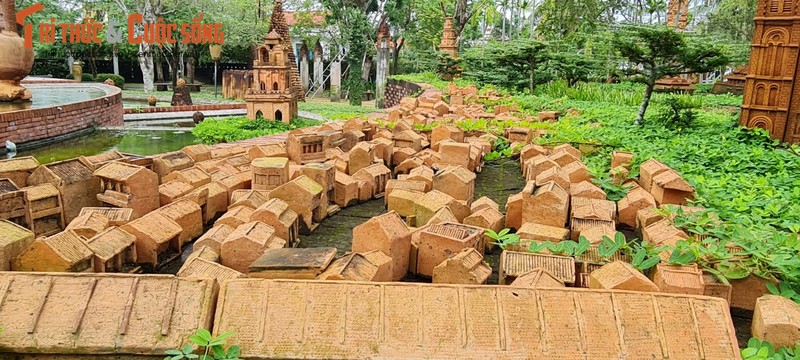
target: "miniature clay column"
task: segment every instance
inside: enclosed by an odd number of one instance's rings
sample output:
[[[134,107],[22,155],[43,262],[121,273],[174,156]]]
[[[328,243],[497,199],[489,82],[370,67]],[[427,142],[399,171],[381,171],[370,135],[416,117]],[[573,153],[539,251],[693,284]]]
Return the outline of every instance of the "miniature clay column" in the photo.
[[[323,78],[323,66],[322,55],[315,52],[314,58],[313,71],[313,82],[316,87],[324,87]]]
[[[331,101],[335,102],[340,100],[341,80],[341,61],[336,61],[331,64],[330,69],[330,91]]]
[[[385,89],[387,80],[389,52],[387,45],[386,39],[383,39],[379,45],[377,53],[376,82],[375,80],[376,88],[376,108],[385,108]]]

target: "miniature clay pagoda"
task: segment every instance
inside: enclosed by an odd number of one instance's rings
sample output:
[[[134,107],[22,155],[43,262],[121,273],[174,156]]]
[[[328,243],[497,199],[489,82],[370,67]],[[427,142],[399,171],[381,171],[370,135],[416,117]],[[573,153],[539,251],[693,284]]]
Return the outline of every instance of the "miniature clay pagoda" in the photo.
[[[297,117],[298,110],[297,103],[297,95],[292,86],[291,80],[292,66],[287,53],[291,53],[291,49],[284,46],[281,36],[273,30],[266,37],[263,43],[256,50],[256,58],[253,62],[253,79],[251,87],[244,96],[247,103],[247,117],[253,121],[259,117],[267,119],[289,123],[291,119]]]
[[[674,28],[678,30],[685,30],[687,25],[688,16],[689,8],[689,0],[670,0],[668,5],[667,22],[667,26]]]
[[[292,49],[291,37],[289,33],[289,27],[286,20],[286,17],[283,11],[282,0],[274,1],[273,11],[271,15],[270,32],[275,32],[280,36],[282,40],[281,44],[287,49]],[[294,51],[288,51],[288,58],[291,69],[291,81],[290,85],[299,100],[305,100],[305,95],[302,89],[297,62]]]
[[[444,21],[443,33],[442,36],[439,50],[448,54],[453,58],[457,58],[457,49],[456,38],[455,33],[453,27],[453,17],[447,17]]]
[[[789,143],[800,143],[800,96],[793,91],[794,83],[797,79],[799,38],[791,35],[800,29],[800,10],[793,1],[759,0],[756,12],[754,37],[752,43],[749,71],[746,79],[743,102],[739,124],[751,128],[758,127],[767,130],[772,138]]]

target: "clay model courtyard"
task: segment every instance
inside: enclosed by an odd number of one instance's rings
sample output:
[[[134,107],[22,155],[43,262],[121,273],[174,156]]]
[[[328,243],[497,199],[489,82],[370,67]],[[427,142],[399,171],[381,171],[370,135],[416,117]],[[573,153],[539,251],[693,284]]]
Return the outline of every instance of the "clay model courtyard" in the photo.
[[[144,0],[33,4],[1,0],[0,21],[0,141],[5,145],[0,163],[0,359],[204,359],[712,359],[777,360],[800,359],[800,99],[794,90],[800,58],[800,0],[618,2],[404,2],[391,0],[375,3],[206,0],[173,4]],[[144,27],[130,29],[144,41],[72,41],[73,24],[106,24],[143,12]],[[158,24],[187,23],[186,41],[156,43]],[[213,36],[216,24],[225,32],[224,40]],[[50,43],[47,22],[55,24]]]

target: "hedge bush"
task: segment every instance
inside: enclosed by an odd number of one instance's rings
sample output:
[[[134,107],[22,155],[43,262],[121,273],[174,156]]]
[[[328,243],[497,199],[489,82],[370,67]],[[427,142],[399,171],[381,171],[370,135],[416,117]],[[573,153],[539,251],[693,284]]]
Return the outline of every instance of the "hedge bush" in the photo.
[[[119,75],[107,73],[100,73],[93,79],[97,82],[103,82],[107,79],[111,79],[114,81],[115,85],[116,86],[122,89],[124,86],[125,82],[125,78]]]

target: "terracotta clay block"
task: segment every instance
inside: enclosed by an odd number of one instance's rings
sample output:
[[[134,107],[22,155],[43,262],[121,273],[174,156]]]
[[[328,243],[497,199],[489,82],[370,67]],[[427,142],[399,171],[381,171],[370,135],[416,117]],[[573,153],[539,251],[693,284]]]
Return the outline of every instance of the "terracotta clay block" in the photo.
[[[91,213],[98,213],[104,215],[109,221],[109,226],[120,226],[125,224],[131,221],[132,213],[132,209],[122,208],[88,207],[90,208],[83,208],[78,216],[83,216],[87,215]]]
[[[636,227],[638,230],[642,230],[648,226],[665,218],[664,216],[657,212],[658,208],[652,207],[638,210],[636,214]]]
[[[609,171],[609,175],[612,183],[621,186],[625,182],[629,180],[629,171],[627,168],[620,166],[613,168]]]
[[[516,278],[510,285],[514,287],[535,288],[561,288],[565,287],[564,282],[556,278],[553,274],[546,270],[541,268],[537,268],[523,273]]]
[[[331,263],[317,278],[319,280],[335,280],[358,281],[388,282],[392,280],[391,265],[392,259],[381,251],[376,250],[364,254],[354,253],[349,253]]]
[[[401,189],[395,189],[387,198],[387,209],[390,211],[395,211],[402,217],[414,216],[414,205],[424,194],[423,192]]]
[[[273,279],[303,279],[312,280],[317,278],[331,263],[335,257],[337,249],[328,247],[317,247],[315,248],[303,248],[269,249],[264,251],[262,255],[249,266],[250,277]]]
[[[484,261],[481,252],[473,248],[466,248],[448,258],[438,265],[433,269],[432,280],[433,283],[449,284],[465,284],[476,285],[485,284],[491,275],[492,271],[491,267]]]
[[[252,174],[249,172],[239,172],[234,174],[224,177],[218,180],[219,184],[225,187],[227,191],[227,198],[230,200],[234,191],[239,190],[246,190],[251,188],[252,180]]]
[[[587,167],[581,162],[573,162],[561,168],[563,171],[568,174],[571,183],[579,183],[585,181],[590,181],[592,177],[589,172]]]
[[[100,179],[100,188],[101,192],[97,194],[97,199],[103,203],[108,204],[114,207],[128,208],[132,209],[132,218],[138,218],[159,207],[159,198],[158,189],[159,179],[157,174],[141,166],[117,162],[111,162],[95,171],[94,175]]]
[[[179,249],[179,237],[182,232],[181,226],[173,220],[165,216],[159,212],[152,212],[142,217],[132,221],[122,226],[121,229],[136,237],[136,251],[138,263],[148,263],[154,266],[158,264],[158,256],[168,251],[168,249]]]
[[[517,193],[509,196],[506,205],[505,209],[506,213],[506,228],[519,229],[522,225],[523,197],[523,193]]]
[[[220,224],[211,228],[193,243],[193,250],[197,251],[202,248],[208,248],[218,254],[221,252],[221,244],[235,229],[225,224]]]
[[[541,155],[532,158],[527,161],[524,165],[523,175],[525,176],[526,181],[530,181],[535,180],[536,176],[541,173],[551,168],[558,167],[560,166],[545,155]]]
[[[571,208],[570,217],[573,219],[600,220],[607,221],[615,221],[617,211],[615,202],[607,200],[579,197],[570,197]]]
[[[698,269],[696,265],[692,266],[682,266],[670,265],[661,263],[657,265],[651,273],[651,278],[661,292],[681,294],[698,295],[703,295],[705,288],[703,273]]]
[[[174,171],[186,169],[194,165],[194,161],[186,153],[179,151],[159,155],[153,158],[153,170],[158,176],[160,180]]]
[[[473,200],[476,175],[465,167],[461,166],[447,166],[437,172],[433,179],[433,189],[449,195],[458,200],[465,201],[469,204]]]
[[[392,280],[395,281],[399,280],[407,274],[408,270],[410,246],[411,239],[409,231],[402,219],[396,212],[390,211],[389,213],[374,217],[364,223],[353,228],[353,234],[352,251],[364,253],[374,250],[380,250],[385,254],[392,258]]]
[[[541,145],[533,144],[526,144],[520,151],[520,165],[524,165],[527,162],[527,160],[540,155],[548,155],[548,150]],[[523,166],[523,171],[525,167]]]
[[[275,231],[275,236],[279,237],[287,241],[289,247],[297,247],[300,241],[299,234],[299,217],[294,211],[290,209],[289,204],[282,200],[278,199],[270,199],[255,210],[250,217],[250,221],[259,221],[272,227]]]
[[[34,157],[26,156],[0,160],[0,178],[6,178],[12,181],[19,187],[24,187],[28,186],[28,177],[38,168],[40,164]]]
[[[561,167],[565,167],[570,164],[574,162],[580,162],[580,157],[576,156],[573,154],[563,149],[561,150],[555,150],[547,157],[556,163]]]
[[[188,260],[184,263],[176,274],[176,277],[190,279],[210,279],[220,283],[228,280],[247,277],[245,274],[224,266],[216,262],[201,258],[193,258]]]
[[[162,177],[162,183],[173,181],[180,181],[188,184],[195,188],[202,186],[211,182],[211,176],[199,167],[191,167],[186,169],[173,172],[166,176]]]
[[[362,141],[355,145],[349,152],[349,160],[348,175],[352,175],[363,168],[372,165],[375,158],[375,145],[368,142]]]
[[[344,172],[336,171],[334,179],[335,182],[334,187],[334,196],[333,200],[336,205],[343,208],[357,203],[359,198],[359,191],[358,182]],[[394,180],[389,180],[390,182]]]
[[[243,206],[239,206],[229,210],[220,217],[214,224],[214,226],[218,226],[224,224],[229,226],[235,229],[241,225],[251,221],[250,219],[254,210],[248,207]]]
[[[395,179],[391,179],[387,181],[386,190],[385,189],[386,194],[384,198],[387,205],[388,203],[388,199],[391,195],[392,191],[396,189],[400,189],[421,192],[426,192],[426,184],[422,182],[414,180],[402,179],[404,180]]]
[[[39,238],[34,241],[12,261],[12,270],[17,271],[60,272],[93,272],[93,266],[92,259],[94,254],[79,236],[71,231],[64,231],[52,236]]]
[[[109,219],[101,213],[94,212],[90,212],[85,215],[76,218],[67,225],[66,230],[71,230],[80,236],[86,239],[90,239],[107,228],[109,227]]]
[[[499,232],[502,230],[505,222],[505,218],[503,214],[494,209],[488,208],[484,208],[463,219],[463,224],[494,231]],[[494,240],[485,235],[484,234],[483,241],[484,246],[482,250],[486,251],[487,253],[491,253],[496,246],[492,243]]]
[[[449,207],[443,207],[435,213],[433,217],[432,217],[424,224],[414,224],[415,226],[426,225],[430,225],[439,224],[447,222],[459,223],[458,219],[455,216]],[[414,220],[416,223],[416,219],[414,216]]]
[[[158,186],[159,196],[159,202],[161,206],[166,205],[192,192],[195,188],[189,184],[177,180],[169,181]]]
[[[511,142],[515,142],[528,143],[532,140],[533,133],[530,128],[524,127],[513,127],[506,129],[505,137]]]
[[[391,177],[391,170],[382,164],[374,164],[361,169],[352,176],[355,179],[366,181],[371,183],[373,192],[372,197],[375,198],[379,198],[385,195],[385,190],[386,184]]]
[[[522,223],[530,222],[557,227],[562,227],[566,224],[567,220],[569,204],[569,197],[568,193],[554,182],[550,182],[533,190],[534,186],[534,182],[528,182],[523,192],[523,200]]]
[[[570,190],[570,195],[574,197],[583,197],[590,198],[606,200],[606,196],[605,192],[599,187],[595,185],[589,181],[583,181],[576,184],[571,185]]]
[[[649,159],[640,165],[639,179],[639,183],[642,188],[648,192],[652,192],[651,191],[653,180],[657,175],[665,171],[669,170],[669,167],[655,159]]]
[[[536,186],[542,186],[551,181],[555,182],[565,190],[569,192],[571,184],[568,175],[559,167],[552,167],[538,174],[535,178],[535,182]]]
[[[464,142],[464,131],[457,127],[458,126],[442,124],[437,126],[432,129],[430,141],[431,143],[431,148],[438,151],[438,146],[441,141],[448,139],[458,143]]]
[[[427,223],[434,214],[444,207],[449,207],[453,214],[460,222],[470,214],[469,207],[459,202],[451,196],[436,190],[432,190],[419,198],[415,204],[414,213],[417,223],[422,224]]]
[[[533,223],[525,223],[517,230],[516,234],[522,239],[528,240],[547,241],[557,243],[563,240],[569,239],[569,230],[562,227],[556,227]]]
[[[253,209],[255,209],[267,202],[269,198],[269,191],[265,190],[236,190],[232,193],[228,210],[240,206],[244,206]]]
[[[421,191],[427,192],[433,189],[434,175],[434,171],[429,166],[421,165],[409,171],[407,180],[412,181],[416,181],[424,183],[426,187]]]
[[[566,284],[575,284],[575,263],[574,258],[561,256],[509,251],[506,250],[501,253],[499,269],[499,278],[498,283],[501,285],[510,284],[519,276],[531,270],[540,268],[548,271],[558,279]]]
[[[490,208],[494,210],[499,211],[499,205],[493,200],[488,197],[484,196],[479,198],[471,203],[470,208],[471,213],[475,213],[480,210],[484,208]]]
[[[754,310],[757,299],[766,294],[771,294],[765,284],[770,283],[770,282],[777,286],[779,282],[775,279],[765,279],[751,273],[749,276],[743,279],[729,279],[731,286],[731,291],[730,306],[741,309],[750,310]]]
[[[419,241],[416,245],[418,250],[416,258],[414,262],[415,268],[408,270],[412,273],[422,276],[431,277],[433,272],[433,268],[440,264],[449,257],[467,248],[473,248],[477,250],[481,247],[484,229],[455,223],[440,223],[442,224],[431,225],[419,233]]]
[[[441,163],[447,165],[459,165],[464,167],[471,172],[475,170],[474,167],[470,160],[470,153],[471,145],[466,143],[444,142],[439,145],[439,151],[441,158]]]
[[[275,157],[280,157],[287,158],[288,154],[285,147],[283,143],[274,143],[270,144],[262,145],[257,145],[250,148],[248,152],[248,157],[253,160],[258,158]]]
[[[379,139],[374,139],[370,142],[375,145],[375,153],[376,161],[380,160],[382,162],[388,167],[392,165],[392,156],[394,149],[393,143],[390,139],[382,138],[377,138]]]
[[[406,159],[397,165],[394,169],[394,173],[398,176],[405,174],[409,174],[414,169],[425,165],[423,160],[419,157],[415,156],[414,157],[410,157]]]
[[[178,279],[172,276],[158,275],[90,274],[56,274],[11,273],[0,275],[0,283],[7,293],[0,311],[3,315],[4,336],[0,344],[7,359],[10,355],[35,358],[53,357],[77,359],[89,359],[107,354],[124,358],[145,357],[162,358],[165,351],[180,348],[199,327],[211,329],[217,287],[211,281]]]
[[[704,283],[704,291],[703,295],[708,296],[717,297],[726,300],[730,303],[732,286],[729,284],[725,284],[720,281],[715,275],[709,274],[704,273],[703,277]]]
[[[220,247],[220,263],[225,266],[243,273],[248,273],[250,265],[264,253],[267,249],[278,249],[286,247],[286,241],[278,237],[274,236],[274,228],[266,224],[257,221],[253,221],[242,225],[236,228],[222,243]]]
[[[643,274],[626,262],[620,261],[615,261],[601,267],[600,269],[594,271],[590,273],[589,287],[593,289],[620,290],[626,290],[648,292],[658,292],[659,288]]]
[[[289,181],[289,159],[285,157],[264,157],[254,159],[251,163],[252,174],[253,178],[252,183],[252,188],[256,190],[271,190]]]
[[[790,299],[781,296],[773,295],[764,295],[758,299],[755,305],[751,330],[752,336],[761,340],[768,342],[776,349],[783,347],[792,348],[800,341],[800,306]]]
[[[655,200],[650,194],[640,187],[635,189],[630,190],[626,196],[619,200],[618,205],[618,220],[620,224],[623,224],[631,228],[635,228],[637,215],[640,210],[657,206]]]
[[[195,202],[200,206],[203,213],[203,219],[204,223],[208,223],[219,214],[227,211],[229,199],[227,189],[220,183],[216,182],[212,182],[197,189],[185,197]]]
[[[310,233],[316,226],[315,218],[319,218],[319,214],[321,206],[323,187],[318,183],[307,176],[303,175],[275,189],[270,192],[270,198],[275,198],[280,199],[286,202],[291,210],[298,214],[301,220],[300,223],[301,232]]]
[[[177,246],[172,248],[177,251],[181,251],[183,244],[187,243],[193,239],[199,237],[203,232],[203,222],[201,208],[195,203],[187,199],[182,199],[155,210],[168,218],[172,220],[180,226],[182,230],[179,236]]]
[[[27,180],[27,185],[37,185],[48,183],[54,184],[61,194],[62,198],[68,200],[63,202],[64,220],[67,224],[78,216],[82,208],[87,207],[98,207],[100,203],[95,195],[100,192],[100,182],[98,178],[93,175],[93,170],[78,159],[71,159],[63,161],[47,164],[39,167],[31,173]]]
[[[630,152],[614,151],[613,150],[611,160],[611,169],[621,166],[630,169],[633,162],[632,160],[634,156],[634,154]]]
[[[0,271],[7,271],[11,270],[11,262],[34,242],[34,233],[29,230],[7,220],[0,219]]]
[[[412,130],[403,130],[393,134],[393,140],[395,149],[404,148],[411,148],[415,152],[421,151],[422,145],[422,137],[418,134]],[[397,129],[397,124],[394,128]]]
[[[685,205],[689,201],[694,199],[694,188],[683,179],[676,171],[670,169],[660,173],[653,178],[653,183],[651,189],[651,193],[658,204],[668,204]]]
[[[646,227],[642,231],[642,239],[650,244],[653,244],[657,246],[664,245],[676,246],[678,241],[687,239],[688,235],[681,230],[673,226],[667,219],[663,219]],[[661,253],[662,259],[666,261],[671,254],[667,251]]]
[[[199,162],[209,160],[212,158],[210,149],[202,144],[197,144],[193,145],[190,145],[183,148],[180,151],[184,153],[190,157],[194,162]]]
[[[399,148],[394,145],[392,155],[392,165],[396,167],[406,160],[418,152],[411,148]]]

